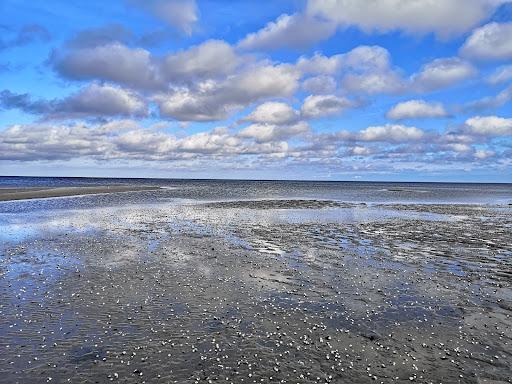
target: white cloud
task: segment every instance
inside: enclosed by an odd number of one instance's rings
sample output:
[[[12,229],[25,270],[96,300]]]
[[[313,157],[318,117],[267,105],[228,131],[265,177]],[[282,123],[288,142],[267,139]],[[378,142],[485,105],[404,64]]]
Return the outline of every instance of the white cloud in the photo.
[[[304,122],[297,122],[299,123],[288,125],[264,124],[252,124],[240,131],[239,136],[242,137],[254,138],[258,142],[266,142],[284,140],[309,132],[310,129],[308,124]]]
[[[253,68],[248,68],[247,71],[232,78],[233,87],[238,93],[237,97],[241,97],[246,93],[253,93],[258,97],[281,96],[285,97],[290,96],[297,90],[300,74],[292,65],[286,64],[273,65],[259,66]],[[251,95],[248,99],[252,99]]]
[[[360,146],[355,146],[350,149],[350,153],[353,155],[358,156],[365,156],[371,154],[372,152],[369,148]]]
[[[443,149],[447,149],[454,152],[461,153],[465,153],[472,152],[473,150],[473,148],[469,145],[461,143],[451,143],[443,146]]]
[[[175,53],[169,54],[162,58],[153,56],[149,51],[142,49],[133,49],[116,42],[100,46],[88,47],[57,52],[52,59],[55,69],[62,75],[69,78],[78,80],[89,79],[97,79],[111,81],[137,88],[149,89],[166,88],[171,84],[177,84],[192,83],[207,79],[223,78],[234,73],[239,66],[246,61],[244,57],[238,56],[230,45],[220,40],[208,40],[203,43]]]
[[[14,125],[9,127],[0,133],[0,159],[21,160],[55,160],[76,158],[82,156],[108,158],[113,149],[113,145],[104,140],[107,132],[98,126],[98,130],[89,130],[84,124],[64,125],[55,126],[51,125],[45,125],[31,124],[29,125]]]
[[[504,89],[494,96],[485,97],[479,100],[468,103],[465,107],[465,109],[470,110],[476,110],[494,108],[498,108],[504,105],[509,102],[512,98],[512,85],[510,85]]]
[[[351,92],[363,93],[372,95],[382,93],[399,93],[405,90],[401,77],[397,73],[391,72],[385,73],[376,73],[354,74],[347,74],[342,80],[342,88]]]
[[[128,157],[128,153],[135,154],[139,154],[143,156],[153,156],[156,154],[171,153],[176,151],[178,147],[178,140],[173,136],[160,132],[156,132],[148,130],[143,130],[138,127],[134,129],[120,134],[112,141],[115,146],[114,149],[125,153]]]
[[[450,86],[469,78],[475,76],[477,72],[475,68],[469,63],[456,57],[450,58],[438,58],[423,66],[421,70],[411,78],[412,83],[412,87],[420,91],[431,91]]]
[[[355,106],[354,102],[349,100],[346,98],[333,95],[310,95],[305,99],[301,108],[301,113],[304,118],[317,118],[337,114],[347,109]]]
[[[496,155],[496,152],[492,150],[481,150],[483,149],[475,151],[474,156],[476,158],[480,160],[482,160],[487,159]]]
[[[483,137],[460,134],[428,134],[418,128],[399,125],[369,127],[358,132],[313,133],[305,121],[286,125],[268,124],[253,124],[236,133],[224,127],[193,134],[180,138],[154,127],[145,128],[133,120],[115,120],[108,123],[76,123],[56,124],[40,123],[11,126],[0,132],[0,159],[4,164],[10,161],[49,162],[60,164],[64,161],[91,162],[113,165],[119,160],[129,165],[140,164],[161,166],[165,164],[174,169],[181,167],[190,170],[221,167],[231,170],[238,167],[254,170],[270,165],[284,169],[292,162],[295,166],[312,164],[323,168],[332,166],[336,169],[355,158],[357,171],[370,169],[399,170],[407,163],[412,171],[427,166],[433,171],[471,163],[478,159],[481,165],[495,166],[503,160]],[[377,155],[379,162],[364,163],[366,156]],[[471,147],[478,142],[478,150]]]
[[[431,91],[450,86],[476,75],[477,71],[470,63],[457,57],[445,58],[438,58],[426,64],[416,73],[407,79],[403,77],[402,71],[392,65],[391,56],[388,50],[379,46],[366,46],[362,45],[355,48],[348,52],[327,57],[317,53],[310,58],[302,56],[298,60],[296,66],[303,75],[312,74],[339,78],[341,87],[348,92],[352,92],[370,95],[384,93],[392,94],[397,93],[403,93],[408,91],[421,92]]]
[[[260,105],[246,117],[242,120],[255,123],[284,124],[290,124],[295,122],[298,120],[299,116],[298,112],[292,108],[289,104],[281,102],[267,102]]]
[[[305,80],[302,84],[302,88],[306,91],[315,94],[326,94],[335,92],[336,88],[336,81],[333,77],[324,75],[319,76],[311,77]]]
[[[512,80],[512,65],[507,65],[505,66],[499,67],[494,73],[487,78],[487,80],[489,83],[494,85],[506,82],[510,80]]]
[[[297,90],[300,74],[293,65],[283,64],[279,65],[262,65],[246,68],[243,72],[230,76],[226,80],[219,82],[212,81],[199,84],[195,90],[181,89],[169,94],[161,94],[154,97],[154,101],[158,104],[162,115],[170,117],[183,121],[208,121],[219,120],[227,117],[229,113],[265,98],[290,97]]]
[[[254,33],[249,34],[239,42],[238,46],[243,49],[259,50],[260,49],[275,49],[283,47],[300,48],[311,45],[316,42],[327,38],[333,34],[336,27],[334,23],[306,15],[300,14],[295,14],[291,15],[283,14],[274,22],[270,22],[262,29]]]
[[[190,36],[192,32],[194,25],[199,19],[197,6],[195,0],[128,0],[133,4],[143,9],[157,18],[179,29]]]
[[[107,45],[68,51],[70,52],[58,53],[52,58],[55,68],[58,72],[66,77],[77,80],[94,79],[98,79],[111,81],[130,86],[147,89],[161,86],[161,80],[159,74],[159,68],[153,61],[149,52],[139,48],[135,49],[129,48],[119,43],[112,43]]]
[[[494,137],[503,136],[512,136],[512,118],[504,118],[496,116],[476,116],[471,118],[470,118],[465,121],[465,128],[467,132],[473,134],[477,135]]]
[[[359,71],[375,70],[378,71],[387,71],[391,65],[391,57],[388,50],[379,46],[371,46],[361,45],[344,54],[340,57],[343,67]]]
[[[366,32],[385,32],[400,30],[412,34],[419,34],[434,33],[443,38],[459,35],[468,31],[490,16],[493,12],[504,0],[406,0],[308,0],[307,13],[320,16],[333,21],[343,27],[356,26]]]
[[[422,118],[427,118],[444,117],[449,116],[442,104],[437,102],[429,103],[422,100],[411,100],[399,103],[394,106],[387,112],[386,116],[391,119],[397,120],[401,119]]]
[[[133,159],[149,161],[178,160],[206,158],[218,160],[222,157],[229,157],[243,155],[272,156],[282,156],[288,151],[288,143],[266,141],[287,138],[307,131],[308,125],[304,123],[282,128],[276,126],[267,139],[261,135],[254,137],[248,135],[244,137],[232,134],[225,128],[216,128],[210,131],[193,134],[182,138],[160,131],[141,127],[138,123],[132,120],[117,120],[103,124],[91,124],[79,123],[51,125],[45,124],[13,125],[0,132],[0,160],[40,161],[48,160],[91,159],[99,161],[111,161],[117,159],[129,160]]]
[[[341,86],[348,91],[352,92],[372,94],[383,93],[396,93],[405,90],[405,83],[400,74],[391,64],[391,58],[389,53],[386,49],[379,46],[359,46],[346,53],[327,57],[317,53],[310,58],[302,57],[297,61],[297,68],[304,74],[317,74],[337,76],[341,77]]]
[[[241,140],[228,134],[227,130],[223,129],[215,129],[210,132],[202,132],[183,138],[179,145],[182,150],[193,153],[236,153],[242,145]]]
[[[130,90],[108,84],[91,83],[77,92],[70,95],[60,100],[56,99],[50,100],[34,100],[27,94],[18,94],[5,90],[0,92],[0,108],[9,109],[18,109],[26,113],[34,114],[42,116],[45,120],[61,118],[94,117],[104,117],[120,115],[135,116],[141,117],[148,115],[148,108],[146,103],[141,96]]]
[[[500,23],[492,22],[477,29],[470,35],[460,50],[463,56],[481,60],[504,60],[512,58],[512,23]]]
[[[153,101],[157,103],[161,116],[170,117],[180,121],[212,121],[221,120],[227,118],[230,113],[239,107],[235,102],[231,103],[226,103],[216,99],[212,94],[204,92],[193,93],[187,89],[182,89],[169,94],[159,94],[153,97]]]
[[[162,70],[168,80],[175,83],[191,81],[206,78],[214,78],[231,74],[241,62],[241,58],[237,56],[233,48],[228,44],[221,40],[207,40],[199,45],[190,47],[186,50],[173,54],[167,55],[163,60]]]
[[[386,49],[378,46],[359,46],[341,56],[341,66],[347,72],[341,81],[342,87],[347,90],[353,92],[372,94],[385,93],[395,93],[403,91],[405,86],[404,82],[397,70],[392,67],[390,54]]]
[[[401,125],[389,124],[382,126],[372,126],[363,130],[359,133],[358,138],[363,141],[399,142],[418,141],[425,137],[425,132],[419,128]]]
[[[327,57],[319,53],[315,53],[312,57],[308,58],[308,57],[301,56],[297,61],[297,68],[304,74],[334,74],[338,72],[341,68],[341,61],[342,55],[334,55],[330,57]]]
[[[93,83],[88,86],[63,100],[55,109],[54,115],[73,116],[87,115],[98,116],[126,115],[143,116],[148,114],[146,103],[140,97],[133,92],[119,87],[106,84],[102,85]]]

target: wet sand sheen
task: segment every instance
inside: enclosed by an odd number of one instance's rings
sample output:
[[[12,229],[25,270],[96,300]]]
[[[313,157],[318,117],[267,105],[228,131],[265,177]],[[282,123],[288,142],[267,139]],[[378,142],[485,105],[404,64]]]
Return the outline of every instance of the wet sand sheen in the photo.
[[[48,188],[0,188],[0,201],[5,201],[31,199],[71,196],[108,193],[145,191],[159,189],[159,187],[147,186],[110,185],[108,186],[66,187]]]

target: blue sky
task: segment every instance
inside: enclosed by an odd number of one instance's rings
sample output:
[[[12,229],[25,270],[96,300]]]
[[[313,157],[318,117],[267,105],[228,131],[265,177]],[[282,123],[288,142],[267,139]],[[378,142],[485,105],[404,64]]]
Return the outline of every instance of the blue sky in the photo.
[[[512,182],[512,2],[505,0],[360,0],[204,1],[182,0],[54,1],[35,2],[3,0],[0,6],[0,175],[24,175],[312,179],[343,180],[486,181]]]

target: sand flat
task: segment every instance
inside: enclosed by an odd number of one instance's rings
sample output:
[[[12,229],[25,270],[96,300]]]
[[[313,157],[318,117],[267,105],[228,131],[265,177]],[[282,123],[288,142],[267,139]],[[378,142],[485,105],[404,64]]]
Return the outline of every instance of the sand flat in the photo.
[[[256,200],[251,189],[244,200],[234,200],[229,183],[202,190],[194,180],[179,188],[137,193],[95,195],[87,199],[45,199],[0,205],[0,254],[0,382],[41,383],[53,382],[194,383],[210,382],[247,383],[458,383],[511,382],[512,300],[512,211],[482,204],[361,204],[319,199],[269,199],[264,185],[264,199]],[[228,197],[216,202],[178,198],[206,192]]]
[[[159,187],[151,186],[140,186],[118,185],[111,185],[109,186],[91,186],[69,187],[43,188],[33,187],[25,188],[0,188],[0,201],[20,200],[71,196],[93,194],[143,191],[160,189]]]

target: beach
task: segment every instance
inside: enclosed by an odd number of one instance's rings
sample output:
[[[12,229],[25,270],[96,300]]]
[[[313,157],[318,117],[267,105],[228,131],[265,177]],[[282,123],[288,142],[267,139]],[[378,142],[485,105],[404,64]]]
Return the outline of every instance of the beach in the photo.
[[[509,205],[511,185],[483,186],[280,183],[276,182],[139,181],[115,190],[105,185],[74,185],[65,179],[46,196],[60,196],[80,189],[97,195],[0,202],[0,381],[12,383],[81,382],[166,383],[370,383],[510,383],[512,375],[512,209]],[[49,190],[32,182],[33,194]]]

